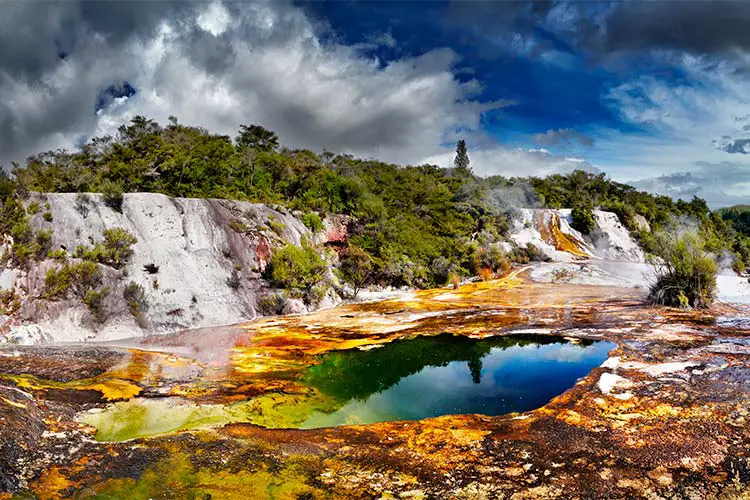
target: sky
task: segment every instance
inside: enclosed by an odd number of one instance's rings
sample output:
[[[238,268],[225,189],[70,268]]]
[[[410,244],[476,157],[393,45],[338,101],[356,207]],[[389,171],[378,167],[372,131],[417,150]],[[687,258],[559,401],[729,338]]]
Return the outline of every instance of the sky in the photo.
[[[240,124],[258,123],[277,132],[284,146],[349,153],[405,164],[452,165],[456,139],[465,138],[474,170],[479,175],[538,176],[584,169],[650,191],[688,199],[697,194],[715,208],[750,201],[750,2],[632,0],[627,2],[399,1],[342,0],[306,2],[286,0],[233,2],[162,1],[6,1],[0,2],[0,163],[7,165],[41,151],[59,148],[74,149],[95,135],[114,134],[120,124],[139,114],[166,124],[170,115],[187,124],[234,136]]]

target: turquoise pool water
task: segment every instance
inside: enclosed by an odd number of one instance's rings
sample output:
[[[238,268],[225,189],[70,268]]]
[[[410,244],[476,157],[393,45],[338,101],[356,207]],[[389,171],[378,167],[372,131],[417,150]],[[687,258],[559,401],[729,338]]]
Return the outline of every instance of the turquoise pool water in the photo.
[[[560,337],[506,337],[478,340],[447,335],[399,341],[367,351],[356,350],[335,352],[324,355],[318,364],[308,369],[303,381],[339,401],[338,410],[331,413],[315,412],[303,423],[302,428],[309,428],[399,420],[411,420],[450,414],[475,413],[494,415],[531,410],[541,406],[573,385],[579,379],[604,361],[615,344],[608,342],[587,342],[571,343]]]

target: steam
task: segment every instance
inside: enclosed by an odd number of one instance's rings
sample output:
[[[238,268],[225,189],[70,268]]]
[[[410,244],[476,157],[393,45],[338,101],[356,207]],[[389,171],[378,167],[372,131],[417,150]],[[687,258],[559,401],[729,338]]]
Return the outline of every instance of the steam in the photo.
[[[484,197],[487,204],[499,213],[507,213],[520,208],[540,208],[541,205],[536,191],[530,184],[525,181],[514,181],[512,184],[504,186],[494,186],[487,188]]]

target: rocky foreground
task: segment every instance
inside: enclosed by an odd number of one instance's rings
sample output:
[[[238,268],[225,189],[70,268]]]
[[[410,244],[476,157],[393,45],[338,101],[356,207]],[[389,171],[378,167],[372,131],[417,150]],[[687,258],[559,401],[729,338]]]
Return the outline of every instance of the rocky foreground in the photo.
[[[186,332],[127,345],[5,346],[0,351],[0,498],[264,498],[287,499],[338,498],[747,498],[750,479],[750,339],[746,312],[722,305],[707,313],[647,308],[636,289],[585,285],[532,283],[522,272],[498,281],[465,285],[458,290],[432,290],[382,302],[344,306],[304,316],[265,319],[233,328]],[[560,335],[573,339],[609,340],[617,345],[606,362],[546,406],[530,412],[494,417],[471,415],[312,430],[294,429],[320,396],[299,381],[301,371],[315,361],[315,355],[337,349],[373,346],[402,338],[443,333],[481,337],[515,334]],[[215,408],[244,404],[244,422],[209,418],[157,435],[139,436],[139,428],[121,428],[117,436],[105,436],[81,417],[115,405],[132,405],[135,410],[157,401],[176,403],[167,412],[186,404]]]

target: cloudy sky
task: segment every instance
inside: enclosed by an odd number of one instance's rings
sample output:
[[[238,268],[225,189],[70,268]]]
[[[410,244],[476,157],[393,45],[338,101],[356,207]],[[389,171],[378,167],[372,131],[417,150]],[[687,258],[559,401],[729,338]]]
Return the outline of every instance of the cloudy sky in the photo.
[[[36,152],[59,147],[74,148],[93,136],[112,132],[120,123],[139,113],[165,123],[171,114],[185,123],[232,135],[242,123],[259,123],[278,132],[284,145],[350,153],[397,162],[450,164],[456,138],[466,138],[475,170],[480,174],[541,175],[584,167],[656,192],[682,197],[703,196],[714,207],[750,201],[750,3],[640,0],[614,3],[602,2],[419,1],[215,2],[0,1],[0,162],[6,165]]]

